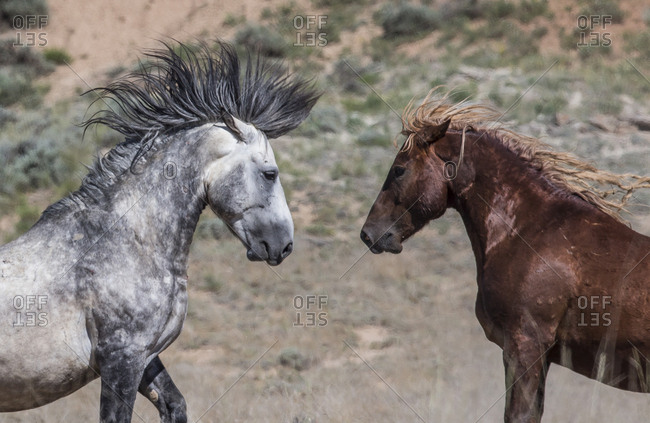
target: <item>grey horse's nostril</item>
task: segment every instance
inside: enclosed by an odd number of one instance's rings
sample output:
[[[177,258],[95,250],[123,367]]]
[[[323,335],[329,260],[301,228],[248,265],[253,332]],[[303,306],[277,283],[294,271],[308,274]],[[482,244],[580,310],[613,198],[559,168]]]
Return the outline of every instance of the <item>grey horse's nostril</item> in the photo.
[[[290,255],[293,250],[293,242],[289,242],[283,250],[281,255],[282,259],[286,258],[289,254]]]
[[[370,237],[368,236],[366,232],[362,230],[360,234],[361,239],[365,244],[371,243]]]

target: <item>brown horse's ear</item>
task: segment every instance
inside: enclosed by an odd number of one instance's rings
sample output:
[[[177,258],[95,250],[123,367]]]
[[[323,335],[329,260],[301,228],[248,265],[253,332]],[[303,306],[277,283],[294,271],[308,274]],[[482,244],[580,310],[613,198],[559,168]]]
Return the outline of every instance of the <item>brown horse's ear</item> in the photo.
[[[444,137],[449,127],[451,120],[451,118],[438,125],[427,126],[424,130],[420,131],[420,135],[424,141],[425,141],[429,144],[433,143]]]

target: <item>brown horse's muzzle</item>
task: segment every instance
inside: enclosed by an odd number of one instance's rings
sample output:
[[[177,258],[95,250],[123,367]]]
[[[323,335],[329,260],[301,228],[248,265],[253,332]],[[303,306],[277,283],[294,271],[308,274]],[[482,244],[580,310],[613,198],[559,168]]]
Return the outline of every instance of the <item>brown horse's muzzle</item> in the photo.
[[[402,252],[401,236],[395,232],[393,228],[377,230],[379,229],[370,225],[367,222],[362,229],[360,236],[362,240],[374,254],[379,254],[386,251],[395,254]]]

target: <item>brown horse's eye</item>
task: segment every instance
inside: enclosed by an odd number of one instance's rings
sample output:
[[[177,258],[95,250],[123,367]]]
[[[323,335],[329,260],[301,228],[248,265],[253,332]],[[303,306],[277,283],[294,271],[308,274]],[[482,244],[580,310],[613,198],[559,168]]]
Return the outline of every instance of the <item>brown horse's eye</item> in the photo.
[[[403,175],[405,172],[405,168],[400,166],[395,166],[394,169],[394,173],[395,177],[399,177]]]

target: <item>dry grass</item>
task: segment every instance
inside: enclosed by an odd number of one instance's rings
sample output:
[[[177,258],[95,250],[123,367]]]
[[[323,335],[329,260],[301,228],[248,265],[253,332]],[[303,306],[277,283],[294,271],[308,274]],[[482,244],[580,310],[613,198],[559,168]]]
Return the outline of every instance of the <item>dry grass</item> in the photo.
[[[343,239],[317,245],[298,231],[295,253],[277,269],[247,262],[239,242],[229,237],[221,241],[199,240],[194,244],[190,272],[190,303],[188,319],[179,340],[161,356],[188,402],[190,421],[195,421],[208,409],[201,422],[412,422],[423,421],[473,422],[486,413],[481,422],[500,422],[504,403],[500,349],[486,340],[473,312],[475,290],[473,257],[459,217],[451,212],[410,241],[400,256],[366,254],[355,232],[346,233]],[[644,421],[650,410],[647,396],[625,393],[598,384],[556,366],[550,372],[545,422],[583,422]],[[0,415],[0,422],[85,422],[97,419],[99,400],[97,381],[71,396],[37,410]],[[320,327],[295,327],[294,296],[327,295],[327,325]],[[310,364],[302,372],[279,364],[280,353],[289,348],[297,350]],[[154,407],[139,396],[133,421],[158,422]],[[205,275],[214,274],[223,284],[217,293],[207,289]],[[343,278],[339,277],[362,255],[361,259]]]

